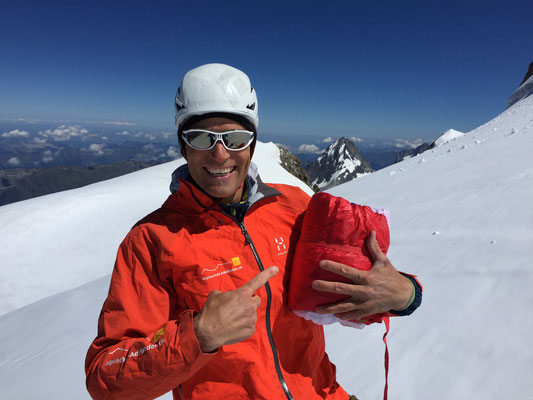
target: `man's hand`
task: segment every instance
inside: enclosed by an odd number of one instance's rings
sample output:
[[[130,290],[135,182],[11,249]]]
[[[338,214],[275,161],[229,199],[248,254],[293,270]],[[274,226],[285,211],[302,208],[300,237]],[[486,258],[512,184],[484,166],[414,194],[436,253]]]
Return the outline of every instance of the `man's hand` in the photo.
[[[241,287],[232,291],[224,292],[213,290],[208,297],[201,312],[194,317],[194,326],[196,337],[203,352],[212,352],[222,345],[238,343],[252,336],[255,331],[257,316],[257,309],[262,301],[254,293],[270,279],[278,273],[278,268],[274,266],[262,271]]]
[[[321,280],[314,281],[312,287],[317,290],[349,295],[349,299],[333,304],[319,306],[316,311],[321,314],[333,313],[340,319],[347,320],[360,319],[369,315],[395,310],[400,310],[406,307],[412,295],[413,287],[410,281],[399,273],[381,250],[377,241],[374,230],[367,239],[366,245],[372,257],[373,265],[369,271],[364,271],[339,263],[323,259],[319,264],[321,268],[338,274],[350,279],[353,283],[330,282]]]

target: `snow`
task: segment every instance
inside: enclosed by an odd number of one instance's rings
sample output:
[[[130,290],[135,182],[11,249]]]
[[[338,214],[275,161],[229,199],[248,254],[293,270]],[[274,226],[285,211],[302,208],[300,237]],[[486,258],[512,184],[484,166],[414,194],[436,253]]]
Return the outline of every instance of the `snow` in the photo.
[[[518,102],[488,123],[434,149],[417,156],[329,190],[354,202],[391,210],[391,244],[389,256],[396,268],[419,275],[425,290],[422,306],[413,316],[393,319],[388,337],[390,354],[389,399],[533,399],[533,381],[529,378],[533,366],[531,305],[533,301],[532,247],[533,225],[533,165],[530,161],[533,144],[533,95]],[[3,397],[21,399],[47,398],[88,399],[84,384],[83,363],[86,351],[96,332],[96,320],[107,291],[109,276],[117,245],[131,225],[147,212],[159,206],[168,194],[169,174],[179,162],[155,167],[87,187],[0,207],[0,236],[9,238],[0,249],[3,307],[12,311],[0,317],[0,381]],[[326,327],[327,352],[337,368],[339,382],[349,392],[364,400],[381,398],[384,383],[382,325],[374,325],[361,330],[332,325]],[[274,145],[258,143],[254,158],[265,181],[295,181],[275,162],[278,153]]]
[[[436,147],[438,147],[450,141],[460,137],[464,135],[464,133],[462,132],[451,129],[449,129],[436,139],[434,143]]]
[[[466,399],[533,398],[533,383],[530,378],[533,361],[530,331],[533,327],[530,308],[533,301],[531,259],[533,255],[533,207],[528,199],[533,198],[533,165],[529,162],[533,148],[533,98],[529,97],[483,126],[441,146],[405,161],[330,190],[332,194],[343,196],[352,201],[388,209],[391,213],[391,245],[389,256],[395,266],[420,275],[425,291],[422,307],[412,317],[392,320],[389,338],[391,361],[390,390],[392,399]],[[338,363],[338,378],[363,400],[380,398],[380,385],[367,382],[383,382],[382,345],[380,338],[384,327],[373,326],[368,331],[351,333],[336,327],[327,327],[328,353]],[[362,379],[355,379],[349,361],[357,357],[358,352],[363,352],[365,361],[372,360]],[[352,352],[346,352],[346,341],[353,343],[355,334],[359,334]]]
[[[337,171],[330,177],[329,181],[320,184],[319,187],[323,187],[329,184],[342,175],[346,175],[353,172],[357,167],[361,165],[361,161],[357,159],[345,158],[338,163]],[[339,154],[346,156],[347,155],[343,152]]]

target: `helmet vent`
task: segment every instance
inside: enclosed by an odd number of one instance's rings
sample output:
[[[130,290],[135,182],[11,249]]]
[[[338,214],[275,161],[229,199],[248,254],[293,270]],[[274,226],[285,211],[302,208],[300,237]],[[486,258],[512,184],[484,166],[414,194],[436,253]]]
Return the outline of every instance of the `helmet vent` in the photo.
[[[252,110],[252,111],[255,110],[256,103],[254,103],[252,104],[247,106],[246,108]]]
[[[185,108],[185,105],[180,102],[176,96],[175,101],[175,105],[177,110],[181,110]]]

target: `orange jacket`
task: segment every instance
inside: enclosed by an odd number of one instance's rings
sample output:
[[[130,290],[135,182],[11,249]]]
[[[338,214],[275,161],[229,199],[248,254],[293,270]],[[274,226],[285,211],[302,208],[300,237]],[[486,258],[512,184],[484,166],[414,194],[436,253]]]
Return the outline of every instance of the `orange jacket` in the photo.
[[[246,213],[243,226],[226,214],[206,195],[189,182],[180,180],[179,191],[170,196],[163,206],[137,223],[120,245],[108,295],[99,318],[98,335],[90,347],[86,359],[87,388],[94,399],[145,399],[154,398],[172,390],[175,399],[291,399],[347,399],[348,395],[336,382],[335,367],[326,355],[323,328],[297,316],[288,308],[286,300],[289,277],[287,266],[289,244],[297,241],[298,223],[309,201],[309,196],[297,188],[285,185],[263,185],[252,197],[260,197]],[[281,271],[256,293],[261,299],[256,330],[253,336],[240,343],[222,346],[214,353],[202,353],[193,330],[193,316],[202,309],[208,295],[212,290],[229,291],[240,287],[264,268],[277,265]]]

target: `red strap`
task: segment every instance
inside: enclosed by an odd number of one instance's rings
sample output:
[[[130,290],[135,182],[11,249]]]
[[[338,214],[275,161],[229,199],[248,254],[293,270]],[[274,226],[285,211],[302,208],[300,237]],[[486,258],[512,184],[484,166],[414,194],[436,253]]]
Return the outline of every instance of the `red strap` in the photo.
[[[384,358],[385,374],[385,378],[384,397],[383,395],[384,400],[387,400],[388,392],[388,381],[389,359],[389,355],[386,337],[389,332],[390,326],[389,321],[389,317],[383,317],[383,321],[384,321],[386,327],[386,331],[383,336],[383,340],[385,344],[385,354]]]

